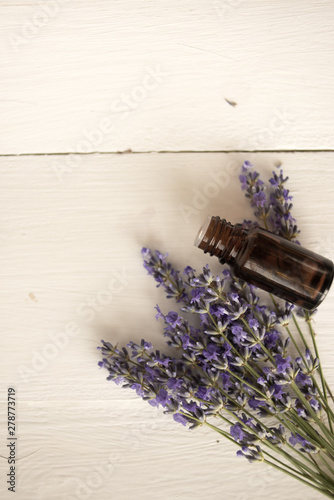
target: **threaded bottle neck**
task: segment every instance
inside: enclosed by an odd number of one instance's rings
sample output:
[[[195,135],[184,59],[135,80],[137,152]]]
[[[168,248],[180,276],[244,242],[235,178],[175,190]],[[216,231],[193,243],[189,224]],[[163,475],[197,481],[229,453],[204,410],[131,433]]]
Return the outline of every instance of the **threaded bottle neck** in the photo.
[[[248,231],[242,228],[240,224],[233,225],[225,220],[217,216],[212,217],[208,217],[199,232],[194,244],[196,246],[212,256],[217,256],[221,263],[226,263],[233,264],[240,249],[244,241],[244,238]]]

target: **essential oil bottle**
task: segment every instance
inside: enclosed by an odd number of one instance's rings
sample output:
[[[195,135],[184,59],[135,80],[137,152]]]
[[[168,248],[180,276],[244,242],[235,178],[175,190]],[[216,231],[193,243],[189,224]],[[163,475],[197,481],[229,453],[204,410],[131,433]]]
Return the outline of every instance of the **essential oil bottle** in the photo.
[[[234,225],[217,216],[208,218],[200,230],[194,244],[209,255],[218,257],[221,264],[229,264],[233,270],[235,275],[243,280],[277,296],[289,302],[309,310],[316,308],[325,297],[332,283],[334,267],[332,261],[270,232],[260,227],[248,230],[243,228],[241,224]]]

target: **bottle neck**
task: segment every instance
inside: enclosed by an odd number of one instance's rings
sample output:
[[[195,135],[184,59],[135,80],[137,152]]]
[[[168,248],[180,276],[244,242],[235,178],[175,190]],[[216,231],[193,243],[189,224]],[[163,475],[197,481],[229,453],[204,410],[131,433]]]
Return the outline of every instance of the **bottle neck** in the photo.
[[[225,263],[232,264],[235,262],[237,255],[243,244],[245,235],[247,235],[248,231],[242,228],[241,224],[233,225],[225,220],[217,216],[209,217],[201,229],[195,242],[195,246],[196,246],[212,256],[217,256],[222,264]]]

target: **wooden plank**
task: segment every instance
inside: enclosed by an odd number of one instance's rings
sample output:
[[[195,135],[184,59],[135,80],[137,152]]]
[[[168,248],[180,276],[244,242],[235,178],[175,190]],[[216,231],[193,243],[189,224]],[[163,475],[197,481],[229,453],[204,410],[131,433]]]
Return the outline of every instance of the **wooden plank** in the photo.
[[[0,338],[2,380],[0,400],[5,401],[7,387],[15,386],[18,398],[19,474],[18,500],[29,498],[51,499],[118,498],[129,500],[134,498],[194,500],[228,498],[280,499],[287,491],[295,500],[313,500],[321,497],[280,474],[236,459],[233,445],[225,442],[207,429],[189,432],[130,393],[105,380],[106,374],[97,367],[99,356],[96,347],[101,337],[121,345],[144,337],[163,349],[162,325],[156,322],[154,306],[157,302],[166,310],[176,308],[163,295],[142,267],[140,248],[145,245],[170,253],[171,260],[182,268],[190,263],[199,270],[209,259],[192,245],[198,229],[207,214],[219,214],[234,222],[251,218],[251,210],[239,187],[238,175],[240,166],[245,159],[251,160],[266,179],[281,161],[287,175],[295,204],[295,215],[302,230],[301,241],[306,246],[334,259],[332,164],[334,153],[258,154],[195,154],[82,155],[70,172],[59,169],[68,156],[29,156],[0,158],[1,185],[2,269],[0,312],[3,333]],[[334,382],[332,319],[334,288],[319,309],[316,325],[324,369],[329,381]],[[6,429],[1,426],[0,455],[6,456]],[[9,498],[3,480],[0,485],[1,498]],[[5,422],[5,404],[0,404],[0,420]],[[1,460],[0,471],[7,474],[7,461]],[[218,273],[220,266],[211,258],[210,263]]]
[[[321,497],[292,479],[265,465],[253,466],[237,457],[234,443],[225,442],[210,429],[202,428],[192,431],[188,431],[142,401],[125,402],[110,398],[106,401],[61,403],[45,401],[23,402],[20,406],[21,420],[19,442],[21,459],[18,463],[18,487],[15,497],[21,500],[29,498],[57,500],[73,500],[117,498],[123,500],[143,499],[154,500],[158,498],[162,500],[195,500],[229,498],[266,500],[269,496],[275,500],[281,499],[286,491],[297,500],[321,500]],[[1,480],[0,491],[5,500],[10,498]],[[1,460],[0,471],[6,472],[6,462]]]
[[[2,2],[0,6],[0,30],[2,38],[0,60],[2,70],[0,111],[2,116],[0,134],[0,154],[105,151],[185,151],[332,149],[334,124],[333,101],[334,95],[332,55],[333,51],[333,9],[330,3],[313,0],[292,2],[227,1],[213,0],[210,4],[198,0],[172,1],[167,3],[102,1],[97,3],[54,0],[36,1]]]
[[[333,188],[331,182],[332,153],[303,154],[191,154],[82,156],[76,169],[60,178],[56,175],[54,162],[64,162],[65,156],[12,157],[0,159],[3,176],[1,190],[3,298],[0,304],[3,326],[8,335],[0,340],[11,350],[13,346],[7,339],[15,339],[15,363],[9,358],[3,360],[9,381],[18,377],[18,367],[33,368],[32,353],[36,349],[36,373],[25,381],[25,398],[31,399],[36,389],[38,397],[48,398],[49,390],[55,399],[96,398],[107,395],[102,384],[96,385],[100,375],[96,373],[92,355],[101,335],[107,333],[117,341],[138,340],[148,332],[162,347],[161,329],[154,319],[154,306],[164,295],[146,275],[140,254],[141,247],[146,246],[170,253],[172,260],[182,268],[190,263],[199,270],[209,258],[192,245],[200,225],[208,214],[219,214],[234,223],[251,217],[251,210],[239,187],[238,175],[241,162],[248,157],[267,178],[277,163],[283,163],[295,201],[295,214],[302,231],[301,240],[306,246],[334,259],[333,206]],[[330,326],[333,291],[322,305],[318,320],[323,330]],[[66,332],[68,345],[59,348],[54,361],[52,350],[46,347],[59,332]],[[87,361],[94,376],[81,386],[80,381],[87,378]],[[325,348],[326,363],[333,367],[330,349]],[[66,366],[62,379],[58,377],[60,359]],[[329,331],[328,338],[321,333],[319,342],[333,342]],[[41,373],[48,375],[48,385],[40,384]],[[38,359],[43,348],[51,360]],[[210,262],[218,272],[220,266],[212,257]],[[104,295],[110,285],[114,289],[109,298]],[[77,325],[78,330],[71,329],[71,321]],[[138,315],[141,327],[138,331]]]

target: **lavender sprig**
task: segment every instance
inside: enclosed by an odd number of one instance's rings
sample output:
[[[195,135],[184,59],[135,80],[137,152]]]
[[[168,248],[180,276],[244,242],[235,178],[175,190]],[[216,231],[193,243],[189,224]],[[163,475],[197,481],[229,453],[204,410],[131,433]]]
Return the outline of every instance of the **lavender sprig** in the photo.
[[[334,437],[331,431],[334,414],[329,406],[317,348],[309,314],[301,311],[309,325],[316,356],[313,356],[298,324],[291,304],[278,305],[274,299],[274,309],[261,303],[256,288],[235,277],[229,269],[224,269],[221,274],[215,276],[207,265],[199,274],[188,265],[182,273],[173,267],[164,254],[144,248],[142,253],[146,270],[164,290],[167,297],[174,299],[181,310],[164,312],[156,305],[156,318],[164,323],[163,335],[175,354],[167,355],[153,348],[152,344],[143,339],[139,344],[130,341],[126,347],[119,348],[106,341],[101,341],[102,360],[99,365],[108,370],[108,379],[134,391],[152,406],[163,408],[164,412],[172,414],[175,421],[191,428],[206,425],[235,443],[240,449],[237,454],[252,461],[264,461],[332,498],[334,494],[333,466],[334,456]],[[285,185],[286,181],[281,170],[279,176],[274,172],[267,188],[249,162],[244,162],[240,178],[241,184],[255,211],[255,216],[268,228],[271,224],[273,232],[294,241],[299,232],[291,212],[291,196]],[[292,318],[305,344],[302,350],[292,335],[289,326]],[[294,358],[289,349],[290,337],[299,355]],[[195,319],[194,323],[182,316],[183,311]],[[323,422],[323,412],[327,413],[329,428]],[[216,419],[228,428],[213,424],[212,419]],[[322,383],[322,392],[316,378],[319,372]],[[255,224],[250,221],[244,221],[245,228]],[[326,471],[318,465],[321,459]]]
[[[272,176],[269,181],[268,197],[265,193],[266,187],[264,183],[260,178],[260,174],[253,170],[253,166],[249,161],[245,161],[242,167],[242,173],[239,177],[242,189],[245,190],[245,196],[250,198],[251,204],[255,208],[254,215],[261,220],[268,230],[268,222],[270,223],[272,232],[297,243],[296,237],[300,232],[296,224],[296,221],[291,212],[293,206],[291,202],[292,198],[290,192],[285,185],[289,177],[284,177],[282,168],[278,176],[273,170]]]
[[[291,202],[292,197],[285,184],[289,178],[284,176],[282,168],[278,176],[273,170],[272,177],[268,180],[271,186],[270,201],[267,205],[268,214],[272,211],[268,221],[272,224],[271,231],[287,239],[299,244],[299,241],[295,239],[300,232],[296,224],[296,221],[291,212],[293,206]],[[320,397],[325,404],[330,431],[333,433],[333,426],[332,422],[333,412],[329,406],[327,392],[328,392],[334,402],[334,398],[325,380],[319,357],[319,354],[311,321],[317,310],[311,312],[300,308],[297,311],[297,315],[303,317],[308,324],[309,329],[311,336],[313,345],[316,355],[319,360],[319,372],[322,388],[322,392],[314,377],[311,377],[318,390]],[[246,189],[246,196],[251,197],[251,192],[250,188],[255,177],[262,190],[264,184],[259,179],[259,174],[253,171],[253,167],[247,160],[242,167],[242,174],[239,178],[242,189]],[[303,343],[306,349],[310,349],[294,314],[292,314],[292,318]],[[286,324],[285,328],[305,364],[305,360],[291,331]],[[276,309],[278,308],[277,304],[273,296],[269,294]],[[268,225],[265,219],[262,218],[265,226],[268,230]],[[258,212],[254,210],[254,215],[260,218]]]

